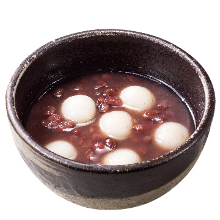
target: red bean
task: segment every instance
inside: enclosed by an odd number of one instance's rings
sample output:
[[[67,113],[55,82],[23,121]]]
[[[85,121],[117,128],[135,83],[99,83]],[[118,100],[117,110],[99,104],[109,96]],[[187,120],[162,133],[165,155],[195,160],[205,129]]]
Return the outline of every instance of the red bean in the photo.
[[[144,155],[142,154],[146,154],[148,152],[148,148],[145,146],[141,146],[137,148],[138,153]]]
[[[55,113],[56,109],[54,106],[47,106],[43,108],[43,110],[42,114],[46,116],[47,116],[51,115]]]
[[[96,101],[96,106],[98,106],[99,113],[100,112],[104,113],[107,112],[109,110],[109,106],[106,102],[105,104],[105,99],[103,97],[99,97]]]
[[[50,128],[56,127],[59,123],[63,121],[64,119],[63,117],[57,114],[54,114],[50,116],[45,120],[42,120],[41,123],[41,125],[45,127]]]
[[[103,82],[105,81],[99,80],[98,79],[97,84],[102,85],[106,82]]]
[[[161,113],[159,112],[161,111],[155,110],[147,110],[143,112],[142,115],[144,119],[150,119],[150,120],[154,118]]]
[[[115,149],[117,146],[117,142],[112,138],[107,138],[105,141],[105,146],[111,149]]]
[[[98,106],[99,112],[104,113],[108,111],[109,109],[109,105],[107,103],[103,103]]]
[[[120,91],[119,89],[109,88],[107,89],[103,92],[103,96],[115,96],[119,95]]]
[[[114,96],[108,96],[105,98],[105,102],[110,105],[118,106],[122,106],[123,104],[123,103],[120,97]]]
[[[73,135],[70,137],[70,141],[77,146],[81,146],[80,147],[84,146],[84,145],[86,138],[85,137],[81,137],[77,135]]]
[[[76,91],[83,92],[84,90],[83,86],[81,84],[77,85],[74,89]]]
[[[149,134],[150,134],[153,128],[153,124],[151,123],[149,124],[138,124],[133,126],[133,130],[135,134],[139,134],[139,135],[144,133]]]
[[[78,146],[82,145],[85,139],[84,137],[80,137],[76,135],[72,135],[70,138],[70,141],[74,143],[74,144]]]
[[[102,81],[98,81],[97,84],[99,84],[94,87],[95,89],[99,89],[104,87],[108,87],[108,85]]]
[[[73,129],[72,132],[74,135],[79,135],[81,133],[80,129]]]
[[[113,77],[112,76],[108,74],[104,74],[101,76],[103,80],[109,80]]]
[[[155,124],[159,124],[159,125],[163,123],[164,123],[165,119],[164,117],[158,117],[160,116],[156,117],[152,119],[154,125]]]
[[[95,141],[99,141],[101,139],[101,135],[100,134],[96,134],[96,133],[92,135],[92,140]]]
[[[128,77],[128,78],[132,83],[137,84],[141,81],[136,77],[132,75],[131,75],[129,76]]]
[[[55,90],[53,94],[53,96],[57,98],[62,97],[64,93],[64,89],[60,88],[59,88]]]
[[[100,150],[104,149],[105,145],[101,142],[97,142],[93,145],[93,149],[96,150]]]
[[[81,138],[79,138],[79,140],[77,144],[80,145],[82,145],[85,139],[86,141],[86,138],[84,137]]]
[[[90,160],[94,160],[96,158],[97,160],[97,156],[101,154],[104,154],[106,152],[105,147],[105,145],[101,142],[96,142],[96,143],[92,145],[93,146],[88,149],[90,150],[87,150],[85,154],[86,158]]]
[[[70,137],[70,141],[74,143],[75,144],[79,141],[79,137],[77,135],[73,135]]]
[[[86,146],[88,147],[92,147],[94,143],[90,138],[89,140],[87,140]]]
[[[101,91],[96,91],[95,94],[97,96],[101,95]]]
[[[86,151],[85,156],[88,160],[92,160],[95,156],[95,154],[94,149],[90,148],[90,149]]]
[[[73,121],[69,120],[65,121],[63,121],[59,123],[57,129],[61,131],[63,131],[68,128],[72,128],[76,125],[75,124]],[[67,129],[66,131],[68,131]]]
[[[97,124],[92,124],[89,126],[89,130],[91,133],[99,130],[99,125]]]
[[[160,103],[162,104],[158,104],[157,107],[158,110],[166,110],[168,108],[168,104],[166,103]]]
[[[96,106],[98,106],[106,101],[105,100],[103,97],[99,97],[96,101]]]
[[[149,143],[151,140],[151,136],[145,135],[147,136],[144,136],[143,140],[145,143]]]
[[[142,125],[138,124],[139,125],[134,125],[133,128],[134,133],[137,134],[142,134],[144,131],[144,129]]]

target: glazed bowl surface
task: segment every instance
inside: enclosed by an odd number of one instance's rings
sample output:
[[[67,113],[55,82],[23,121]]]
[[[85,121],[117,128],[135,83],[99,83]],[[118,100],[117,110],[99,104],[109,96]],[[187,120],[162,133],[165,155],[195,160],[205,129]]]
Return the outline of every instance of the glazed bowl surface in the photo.
[[[184,51],[171,43],[159,38],[146,34],[131,31],[119,30],[94,30],[69,35],[48,43],[35,51],[22,62],[15,72],[8,86],[6,97],[7,112],[14,140],[18,150],[25,162],[36,176],[53,191],[67,200],[86,207],[101,209],[119,209],[132,207],[152,201],[169,191],[184,178],[194,165],[198,158],[205,144],[210,128],[214,113],[215,103],[215,98],[213,86],[206,72],[196,60]],[[152,160],[134,164],[113,166],[103,165],[85,164],[64,158],[53,153],[38,144],[25,129],[25,122],[30,105],[48,88],[54,83],[69,77],[73,78],[94,72],[102,74],[104,72],[128,73],[159,80],[174,89],[186,100],[194,116],[196,129],[187,142],[176,149],[162,156]]]

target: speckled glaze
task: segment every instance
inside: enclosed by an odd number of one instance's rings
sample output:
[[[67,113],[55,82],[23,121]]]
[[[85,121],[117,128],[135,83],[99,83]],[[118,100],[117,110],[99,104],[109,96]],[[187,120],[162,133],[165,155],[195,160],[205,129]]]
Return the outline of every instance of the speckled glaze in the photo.
[[[82,206],[99,209],[119,209],[132,207],[152,201],[170,190],[184,178],[196,162],[205,144],[210,128],[214,112],[215,102],[214,90],[208,75],[198,62],[188,54],[176,46],[159,38],[142,33],[120,30],[95,30],[74,34],[60,38],[45,45],[37,50],[21,63],[12,78],[8,87],[6,98],[7,111],[13,136],[17,147],[23,159],[36,176],[53,191],[66,199]],[[67,77],[74,77],[92,72],[106,72],[126,72],[159,79],[176,90],[188,103],[195,118],[196,130],[185,144],[165,155],[150,161],[135,164],[115,166],[111,166],[84,164],[63,158],[49,151],[34,141],[24,128],[26,115],[31,103],[47,88],[53,83]]]

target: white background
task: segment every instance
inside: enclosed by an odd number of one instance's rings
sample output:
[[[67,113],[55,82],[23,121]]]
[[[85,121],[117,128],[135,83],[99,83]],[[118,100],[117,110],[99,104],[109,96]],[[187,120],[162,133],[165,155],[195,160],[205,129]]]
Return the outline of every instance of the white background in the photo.
[[[9,128],[5,108],[5,92],[10,78],[19,64],[34,50],[48,42],[62,36],[77,32],[95,29],[124,29],[147,33],[167,40],[182,48],[190,54],[205,68],[213,83],[217,99],[220,94],[219,78],[220,51],[220,16],[218,2],[210,0],[190,1],[152,1],[122,1],[118,0],[106,1],[64,1],[52,1],[42,0],[35,1],[13,0],[11,1],[1,1],[0,6],[0,64],[1,78],[0,82],[1,114],[1,137],[2,141],[0,155],[0,203],[0,219],[32,219],[93,219],[135,219],[139,218],[150,219],[220,219],[219,204],[220,189],[219,166],[220,157],[219,130],[219,102],[216,106],[215,116],[207,143],[201,156],[193,169],[183,181],[171,191],[162,197],[148,204],[134,208],[122,210],[109,211],[88,209],[71,203],[57,196],[46,187],[33,175],[20,156],[14,144]]]

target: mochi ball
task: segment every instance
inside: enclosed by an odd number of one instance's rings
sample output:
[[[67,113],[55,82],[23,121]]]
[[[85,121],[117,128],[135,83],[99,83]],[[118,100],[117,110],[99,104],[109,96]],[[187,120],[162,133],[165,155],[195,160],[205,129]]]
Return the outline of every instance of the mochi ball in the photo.
[[[153,93],[146,88],[139,86],[129,86],[131,87],[127,87],[121,91],[120,96],[124,104],[124,108],[125,107],[139,111],[147,110],[153,108],[155,104],[156,100],[156,99]]]
[[[127,138],[130,134],[132,129],[132,121],[131,117],[127,112],[123,111],[111,111],[113,112],[105,113],[100,119],[99,123],[101,130],[108,136],[117,139],[123,139]]]
[[[186,127],[179,123],[173,122],[166,122],[158,127],[156,130],[154,135],[157,145],[163,148],[168,150],[172,150],[178,147],[182,144],[188,139],[190,135],[188,130]]]
[[[114,150],[105,155],[102,161],[102,164],[105,165],[121,165],[137,163],[141,162],[141,160],[139,156],[135,151],[128,149],[117,149],[115,150]]]
[[[50,143],[45,146],[46,148],[54,153],[66,158],[74,160],[75,159],[77,155],[77,151],[73,145],[65,141],[55,141]]]
[[[96,106],[94,100],[89,97],[85,95],[76,95],[68,98],[63,102],[61,108],[61,112],[65,119],[74,121],[76,124],[79,123],[85,123],[91,121],[95,116],[96,110]]]

